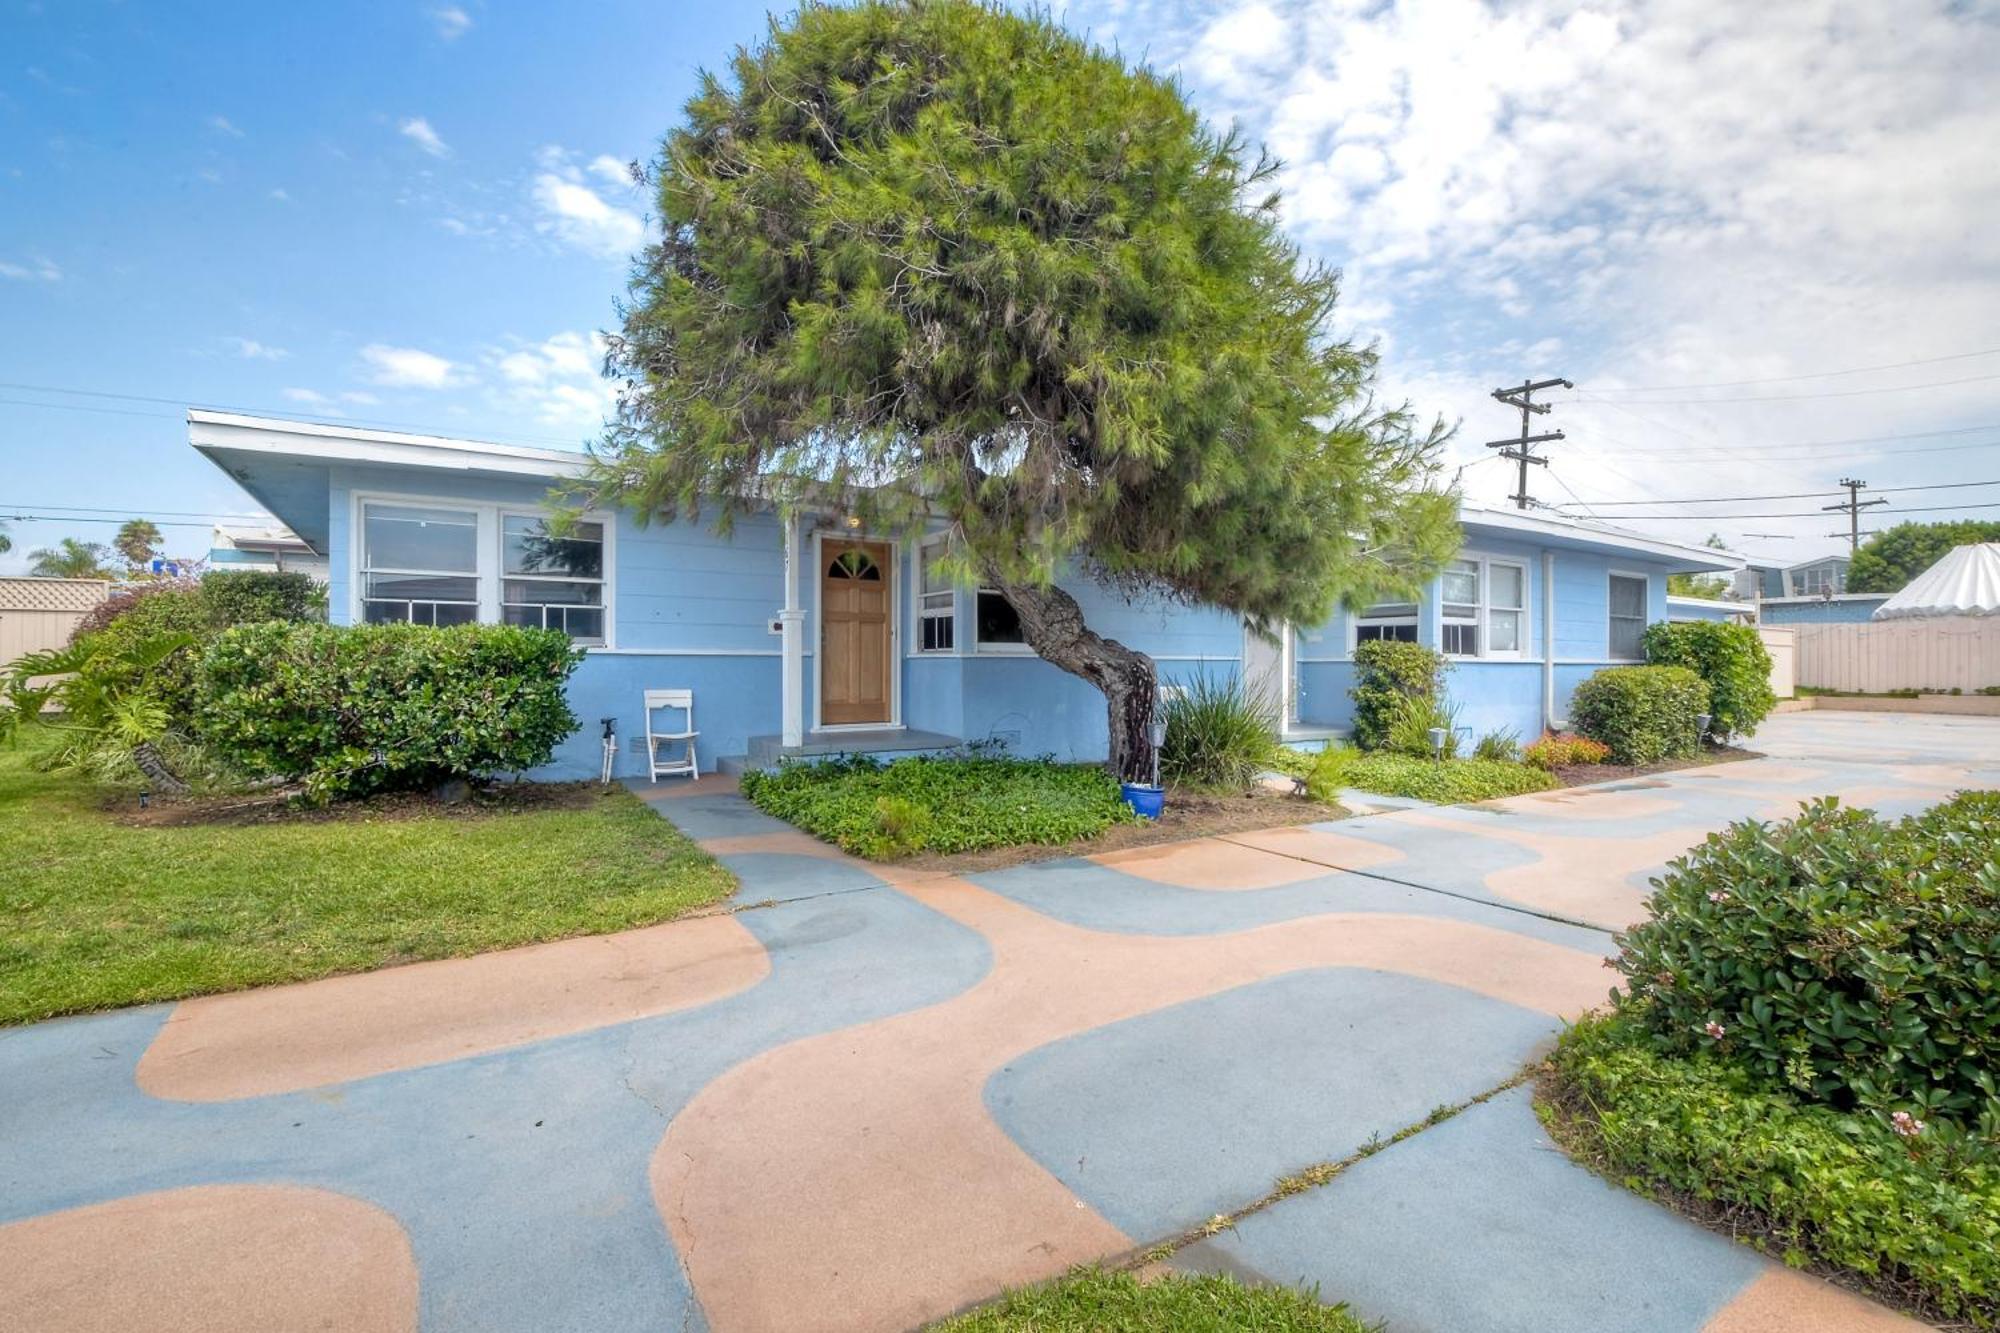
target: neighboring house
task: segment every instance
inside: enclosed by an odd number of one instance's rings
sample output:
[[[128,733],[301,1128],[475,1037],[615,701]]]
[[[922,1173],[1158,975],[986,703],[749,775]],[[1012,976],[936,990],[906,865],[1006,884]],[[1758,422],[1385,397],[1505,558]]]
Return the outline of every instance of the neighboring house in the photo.
[[[1673,622],[1696,621],[1711,621],[1733,623],[1744,623],[1754,618],[1755,606],[1745,602],[1670,594],[1667,598],[1667,618]]]
[[[1021,753],[1085,760],[1105,754],[1105,703],[1092,687],[1032,655],[1010,606],[997,592],[948,584],[934,573],[934,543],[901,541],[816,519],[750,514],[727,539],[693,522],[638,524],[629,513],[591,513],[560,539],[544,531],[541,506],[549,486],[582,470],[579,454],[191,410],[189,440],[312,549],[328,556],[331,620],[539,624],[565,630],[588,651],[570,686],[581,727],[539,776],[580,778],[598,771],[598,720],[611,717],[625,743],[619,772],[641,770],[642,690],[691,688],[703,762],[795,752],[915,750],[990,737]],[[1448,685],[1462,724],[1479,732],[1506,727],[1526,738],[1560,719],[1574,685],[1602,666],[1641,660],[1644,627],[1667,616],[1666,576],[1735,570],[1741,562],[1728,553],[1531,513],[1465,508],[1462,555],[1415,603],[1378,606],[1267,642],[1224,611],[1126,599],[1087,580],[1065,581],[1094,629],[1153,657],[1165,682],[1245,671],[1270,683],[1293,737],[1323,735],[1348,724],[1355,643],[1397,638],[1436,646],[1454,662]]]
[[[1831,555],[1789,566],[1753,563],[1743,566],[1736,576],[1732,589],[1733,595],[1744,600],[1771,600],[1822,596],[1830,592],[1837,595],[1845,593],[1850,560],[1849,556]]]
[[[24,577],[0,577],[0,667],[31,653],[64,647],[76,625],[110,594],[106,580]]]
[[[212,569],[232,571],[303,572],[322,584],[329,580],[329,563],[326,555],[283,527],[271,525],[218,524],[214,525],[207,566]]]
[[[1757,605],[1759,623],[1769,625],[1827,624],[1834,623],[1867,623],[1875,610],[1888,600],[1889,593],[1839,594],[1762,599]]]

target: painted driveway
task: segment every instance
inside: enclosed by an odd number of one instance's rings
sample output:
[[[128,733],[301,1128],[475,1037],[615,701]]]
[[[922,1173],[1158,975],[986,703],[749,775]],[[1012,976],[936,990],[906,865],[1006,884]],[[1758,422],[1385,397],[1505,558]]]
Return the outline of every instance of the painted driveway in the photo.
[[[1410,811],[958,877],[864,866],[759,813],[718,780],[640,791],[742,876],[735,914],[467,959],[49,1023],[0,1033],[0,1311],[33,1329],[880,1329],[912,1326],[1078,1262],[1126,1254],[1258,1201],[1281,1176],[1333,1159],[1506,1082],[1562,1023],[1604,997],[1609,931],[1637,917],[1648,873],[1735,816],[1785,814],[1801,797],[1836,792],[1900,813],[1967,785],[2000,785],[2000,724],[1974,719],[1798,714],[1767,723],[1764,760],[1477,807]],[[1318,1285],[1396,1329],[1872,1329],[1897,1321],[1605,1186],[1552,1149],[1519,1091],[1503,1093],[1181,1253],[1177,1262]]]

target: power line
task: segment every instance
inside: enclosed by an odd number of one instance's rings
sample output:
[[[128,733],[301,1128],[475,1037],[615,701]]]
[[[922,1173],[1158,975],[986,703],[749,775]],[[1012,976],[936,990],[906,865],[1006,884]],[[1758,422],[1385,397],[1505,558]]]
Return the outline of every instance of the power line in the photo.
[[[1841,495],[1840,489],[1813,492],[1688,498],[1654,498],[1635,500],[1594,500],[1587,503],[1599,507],[1613,507],[1656,504],[1726,503],[1805,498],[1818,498]],[[1878,494],[1945,489],[1984,487],[2000,485],[2000,479],[1995,480],[1918,485],[1895,487],[1871,488]]]
[[[0,520],[13,521],[41,521],[67,523],[100,523],[121,524],[127,520],[119,518],[25,513],[0,513]],[[170,526],[204,528],[212,528],[214,524],[187,520],[156,520],[156,526]]]
[[[1697,447],[1692,451],[1665,446],[1631,446],[1598,430],[1597,435],[1618,445],[1628,454],[1681,460],[1720,459],[1763,456],[1794,455],[1799,451],[1809,451],[1816,457],[1839,457],[1827,451],[1850,445],[1887,444],[1901,441],[1945,437],[2000,430],[2000,423],[1817,441],[1804,441],[1775,444],[1738,444],[1694,436],[1672,424],[1643,415],[1620,403],[1575,401],[1569,405],[1577,407],[1607,406],[1645,424],[1683,437]],[[2000,440],[1964,445],[1936,445],[1895,450],[1898,455],[2000,447]],[[1862,452],[1874,457],[1888,451],[1870,448]],[[1589,440],[1579,441],[1581,447],[1590,448]]]
[[[71,511],[81,514],[105,515],[110,514],[143,517],[158,515],[174,517],[220,519],[263,519],[271,517],[264,513],[160,510],[144,506],[79,506],[30,502],[14,502],[15,507],[27,509]],[[0,502],[0,508],[7,507],[5,502]]]
[[[1539,381],[1525,381],[1519,388],[1505,387],[1493,390],[1491,396],[1501,402],[1519,409],[1521,413],[1521,426],[1519,438],[1490,442],[1484,447],[1500,450],[1499,457],[1517,461],[1519,468],[1517,491],[1510,497],[1519,509],[1526,510],[1532,502],[1528,492],[1528,470],[1530,465],[1548,467],[1548,459],[1535,454],[1533,446],[1538,443],[1563,440],[1565,434],[1559,430],[1534,435],[1530,433],[1533,414],[1548,414],[1551,404],[1533,402],[1533,393],[1557,386],[1573,390],[1573,383],[1564,378],[1556,377]]]
[[[1984,382],[2000,379],[1999,373],[1950,380],[1910,385],[1888,386],[1787,395],[1761,395],[1671,400],[1645,399],[1647,406],[1674,405],[1716,405],[1742,403],[1804,401],[1922,390]],[[1608,402],[1610,401],[1579,394],[1576,402]]]
[[[1656,514],[1621,514],[1614,516],[1617,522],[1649,520],[1695,522],[1724,522],[1746,519],[1822,519],[1825,511],[1787,511],[1785,512],[1713,514],[1666,513]],[[1950,506],[1916,506],[1904,508],[1885,508],[1879,512],[1883,514],[1922,514],[1994,509],[2000,508],[2000,502]]]
[[[1742,387],[1862,374],[1955,361],[2000,354],[2000,348],[1995,348],[1879,365],[1766,378],[1721,382],[1644,386],[1620,386],[1608,389],[1592,389],[1594,393],[1656,392]]]

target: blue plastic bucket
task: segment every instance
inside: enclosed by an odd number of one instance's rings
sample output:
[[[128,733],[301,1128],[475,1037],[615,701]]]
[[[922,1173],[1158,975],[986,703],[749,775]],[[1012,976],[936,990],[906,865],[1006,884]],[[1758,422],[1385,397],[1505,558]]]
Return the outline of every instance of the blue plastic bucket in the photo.
[[[1126,803],[1135,813],[1148,820],[1157,820],[1161,816],[1164,800],[1164,791],[1162,787],[1130,782],[1121,784],[1121,793]]]

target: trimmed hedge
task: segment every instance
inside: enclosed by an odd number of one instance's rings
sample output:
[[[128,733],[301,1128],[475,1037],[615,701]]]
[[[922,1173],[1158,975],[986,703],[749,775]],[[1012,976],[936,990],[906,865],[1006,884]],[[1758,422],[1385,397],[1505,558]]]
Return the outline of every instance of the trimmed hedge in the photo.
[[[1674,666],[1611,667],[1597,672],[1577,686],[1571,702],[1570,721],[1578,732],[1609,747],[1611,760],[1621,764],[1644,764],[1666,759],[1693,757],[1699,750],[1698,715],[1707,710],[1710,689],[1694,671]]]
[[[1676,1053],[1713,1048],[1764,1081],[1841,1109],[1952,1119],[2000,1139],[2000,864],[2000,792],[1972,792],[1895,824],[1827,798],[1806,805],[1796,818],[1775,824],[1741,821],[1671,864],[1648,903],[1651,918],[1622,936],[1617,968],[1628,978],[1626,999],[1662,1048]]]
[[[1353,658],[1357,682],[1348,692],[1355,705],[1351,731],[1356,745],[1365,750],[1379,750],[1388,745],[1396,721],[1410,712],[1413,700],[1420,706],[1440,700],[1447,663],[1439,653],[1423,645],[1385,640],[1373,640],[1357,644]]]
[[[208,572],[200,581],[201,596],[209,609],[211,622],[220,627],[274,620],[301,621],[321,619],[324,615],[325,590],[304,573],[245,570],[235,571],[224,570]]]
[[[2000,1325],[2000,1163],[1925,1131],[1912,1138],[1882,1118],[1851,1115],[1762,1087],[1740,1066],[1712,1055],[1678,1059],[1659,1050],[1631,1014],[1587,1017],[1561,1036],[1551,1060],[1554,1077],[1543,1088],[1555,1135],[1569,1148],[1628,1186],[1657,1191],[1795,1265],[1823,1263],[1862,1274],[1880,1292],[1925,1314],[1991,1328]]]
[[[1777,703],[1770,685],[1771,659],[1756,628],[1748,625],[1713,622],[1659,622],[1648,627],[1643,644],[1650,664],[1684,667],[1695,671],[1708,684],[1711,730],[1719,735],[1752,733]]]
[[[578,727],[564,693],[567,679],[584,655],[561,632],[501,626],[464,626],[440,629],[413,625],[339,626],[271,622],[230,629],[206,650],[197,672],[201,734],[227,761],[251,773],[303,780],[310,795],[321,800],[396,789],[422,789],[452,778],[528,769],[549,761],[556,746]]]

